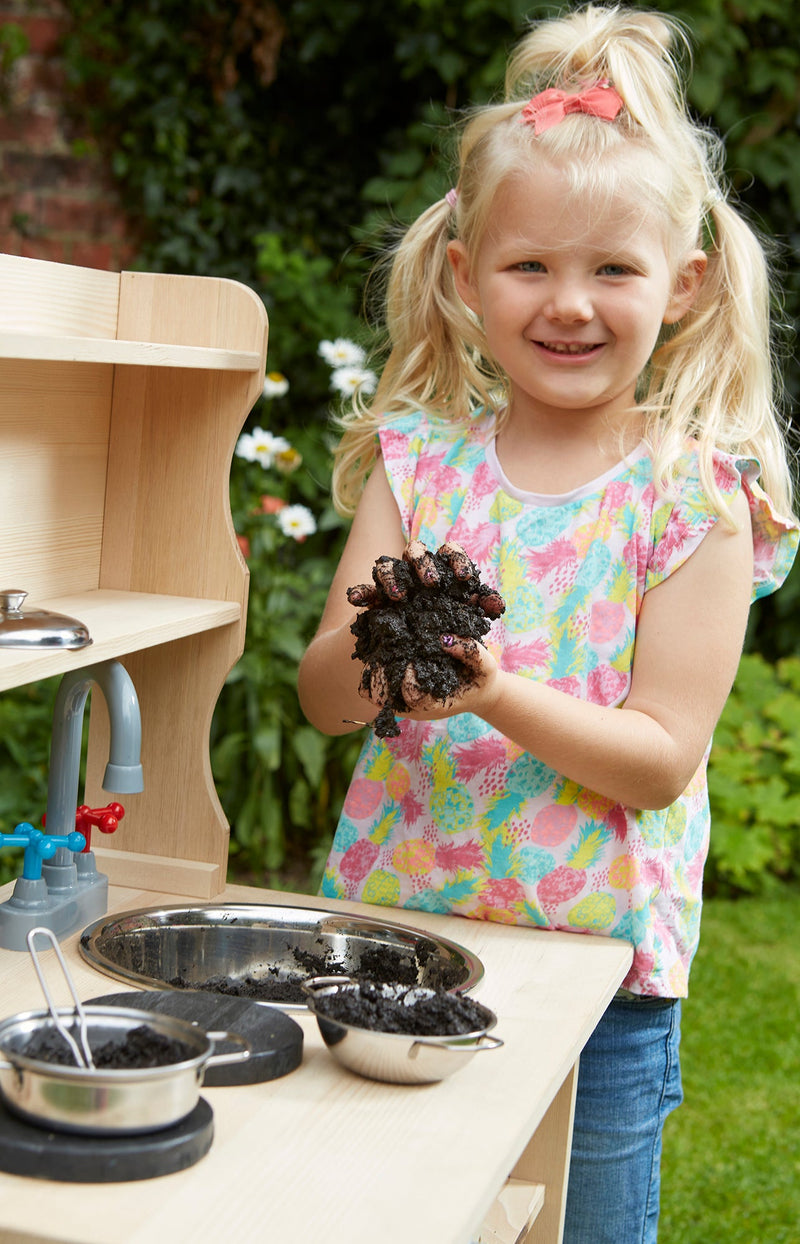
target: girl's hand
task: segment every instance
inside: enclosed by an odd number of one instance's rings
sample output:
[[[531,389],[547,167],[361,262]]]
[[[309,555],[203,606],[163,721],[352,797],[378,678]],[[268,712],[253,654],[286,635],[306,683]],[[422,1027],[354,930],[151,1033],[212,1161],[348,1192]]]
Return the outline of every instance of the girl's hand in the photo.
[[[377,559],[373,568],[373,584],[357,584],[347,589],[347,598],[350,604],[358,608],[369,608],[385,603],[384,596],[392,601],[401,601],[406,598],[408,585],[398,573],[395,559],[385,556]],[[420,540],[413,540],[406,545],[402,555],[402,560],[416,576],[422,586],[433,587],[440,582],[440,576],[433,556]],[[444,558],[457,580],[466,581],[477,574],[476,568],[461,546],[453,542],[446,542],[437,549],[437,556]],[[495,619],[503,613],[505,606],[498,592],[484,592],[470,597],[471,603],[478,605],[487,617]]]
[[[471,681],[465,683],[444,703],[423,694],[418,685],[413,667],[408,665],[403,682],[403,696],[410,711],[402,715],[417,720],[442,720],[458,713],[469,712],[482,716],[497,694],[496,682],[499,668],[493,655],[478,640],[446,634],[441,637],[442,650],[455,659],[462,662],[472,675]]]
[[[401,558],[382,556],[373,564],[373,584],[359,584],[347,590],[348,603],[363,609],[352,629],[357,641],[354,655],[364,663],[359,694],[381,710],[375,731],[397,733],[394,715],[413,715],[419,719],[436,719],[466,710],[468,694],[470,707],[476,704],[496,666],[479,641],[489,629],[490,620],[502,614],[505,605],[499,595],[481,583],[479,572],[465,551],[454,543],[443,544],[434,555],[416,540],[406,545]],[[444,642],[437,626],[450,632]]]

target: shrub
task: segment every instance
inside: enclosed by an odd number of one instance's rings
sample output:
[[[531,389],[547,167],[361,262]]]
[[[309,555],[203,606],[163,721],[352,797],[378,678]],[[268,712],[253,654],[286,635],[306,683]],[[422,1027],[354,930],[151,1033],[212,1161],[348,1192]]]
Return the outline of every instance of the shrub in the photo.
[[[706,879],[709,892],[726,893],[761,893],[783,880],[800,878],[800,658],[786,657],[772,665],[758,654],[744,654],[737,679],[715,733],[709,770],[709,788],[712,820],[711,843]]]
[[[326,422],[330,390],[348,382],[369,385],[373,376],[361,366],[362,352],[355,342],[325,340],[315,354],[326,358],[323,370],[329,389],[316,394],[321,416],[304,428],[293,413],[293,386],[280,372],[267,375],[264,399],[258,403],[238,444],[232,468],[231,495],[234,524],[251,572],[246,651],[226,682],[212,722],[211,761],[218,793],[232,827],[230,850],[232,871],[276,884],[276,875],[299,867],[305,887],[315,887],[361,743],[359,736],[326,737],[305,721],[297,699],[296,682],[298,662],[319,621],[348,527],[330,505],[331,454]],[[306,372],[302,408],[308,416],[309,378]]]

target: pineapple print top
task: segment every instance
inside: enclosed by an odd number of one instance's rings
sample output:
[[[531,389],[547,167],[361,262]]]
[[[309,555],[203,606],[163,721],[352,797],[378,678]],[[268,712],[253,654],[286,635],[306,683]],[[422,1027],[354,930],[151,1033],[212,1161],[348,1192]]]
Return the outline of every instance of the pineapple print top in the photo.
[[[381,739],[370,732],[354,772],[327,864],[321,893],[337,898],[625,938],[634,946],[634,961],[624,986],[637,994],[683,997],[699,934],[702,874],[710,835],[705,758],[688,788],[666,810],[642,811],[613,802],[547,767],[471,713],[432,723],[401,720],[401,737]],[[676,495],[661,498],[654,487],[650,452],[644,443],[605,475],[564,496],[541,496],[522,492],[506,480],[495,453],[493,418],[479,414],[465,430],[416,414],[393,419],[379,432],[384,465],[407,535],[435,549],[449,539],[461,544],[506,603],[506,613],[493,625],[485,641],[502,667],[592,702],[614,707],[625,700],[630,684],[636,622],[645,592],[661,582],[688,558],[717,520],[700,485],[695,448],[690,442],[680,465]],[[799,537],[795,522],[780,518],[757,483],[758,463],[719,453],[715,456],[716,481],[728,499],[744,488],[751,508],[754,539],[754,598],[777,590],[792,565]]]

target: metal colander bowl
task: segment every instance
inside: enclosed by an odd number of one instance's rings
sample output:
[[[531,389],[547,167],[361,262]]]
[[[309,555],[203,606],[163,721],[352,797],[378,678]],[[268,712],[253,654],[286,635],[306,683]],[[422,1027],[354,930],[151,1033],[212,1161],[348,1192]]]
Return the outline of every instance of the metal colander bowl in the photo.
[[[308,980],[305,986],[309,1009],[315,1014],[321,1035],[334,1059],[349,1070],[369,1079],[401,1084],[424,1084],[442,1080],[465,1066],[476,1053],[500,1048],[504,1041],[488,1033],[498,1022],[496,1015],[486,1007],[475,1003],[480,1015],[481,1026],[466,1034],[424,1036],[365,1028],[324,1014],[324,999],[360,990],[360,982],[341,978],[322,977]],[[404,986],[384,984],[380,987],[384,997],[391,1000],[403,998],[410,1004],[420,999],[437,997],[437,991],[420,987],[409,990]]]

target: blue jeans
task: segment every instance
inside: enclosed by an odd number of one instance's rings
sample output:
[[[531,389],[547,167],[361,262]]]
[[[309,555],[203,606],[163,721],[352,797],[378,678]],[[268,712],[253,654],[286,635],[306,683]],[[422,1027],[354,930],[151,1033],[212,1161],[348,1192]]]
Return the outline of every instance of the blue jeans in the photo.
[[[666,1117],[682,1100],[679,1059],[680,1007],[679,1000],[613,1000],[581,1055],[567,1198],[564,1244],[657,1244],[662,1130]]]

